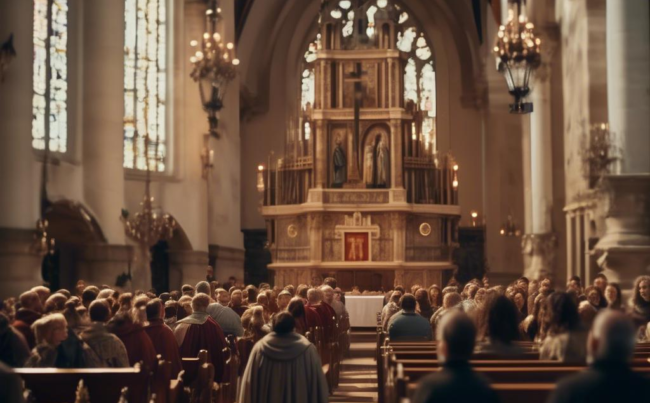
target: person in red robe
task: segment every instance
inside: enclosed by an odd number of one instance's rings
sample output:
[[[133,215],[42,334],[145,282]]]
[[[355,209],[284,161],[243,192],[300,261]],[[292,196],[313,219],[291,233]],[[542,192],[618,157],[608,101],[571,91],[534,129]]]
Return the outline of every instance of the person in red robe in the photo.
[[[41,318],[43,309],[41,300],[38,294],[34,291],[29,291],[20,295],[19,299],[21,307],[15,314],[14,322],[12,323],[13,327],[23,335],[30,349],[34,348],[36,344],[34,333],[31,327],[35,321]]]
[[[143,362],[144,366],[150,369],[154,368],[157,363],[156,352],[151,340],[141,325],[134,322],[130,312],[123,312],[117,314],[109,321],[108,326],[109,331],[117,336],[123,343],[127,351],[130,366],[134,366],[137,362]]]
[[[164,311],[161,299],[156,298],[147,303],[146,308],[147,320],[149,324],[145,327],[145,331],[151,340],[156,353],[160,355],[165,360],[170,362],[171,366],[171,374],[172,378],[176,378],[182,369],[182,365],[179,348],[173,332],[163,321]]]
[[[308,302],[306,306],[308,309],[316,313],[320,318],[323,328],[324,337],[326,342],[330,342],[333,340],[335,331],[335,320],[336,314],[332,307],[322,301],[322,291],[318,289],[310,289],[308,292]]]
[[[180,353],[181,357],[197,357],[200,350],[207,350],[215,371],[215,381],[220,382],[224,379],[225,361],[223,350],[227,345],[225,337],[221,328],[207,312],[207,308],[210,303],[210,296],[200,293],[192,298],[192,305],[193,313],[187,317],[178,321],[174,333],[177,342],[180,347]]]

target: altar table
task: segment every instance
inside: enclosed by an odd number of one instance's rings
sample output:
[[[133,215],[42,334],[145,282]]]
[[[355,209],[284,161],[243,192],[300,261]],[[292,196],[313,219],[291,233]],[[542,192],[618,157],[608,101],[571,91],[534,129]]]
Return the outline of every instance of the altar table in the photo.
[[[351,327],[377,327],[377,313],[382,312],[384,297],[382,296],[364,296],[346,295],[345,298],[346,304],[346,308],[349,314]]]

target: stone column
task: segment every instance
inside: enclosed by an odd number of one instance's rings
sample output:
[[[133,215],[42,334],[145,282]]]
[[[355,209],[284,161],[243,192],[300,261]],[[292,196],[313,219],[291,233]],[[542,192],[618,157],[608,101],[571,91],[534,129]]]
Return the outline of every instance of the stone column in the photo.
[[[210,138],[210,146],[215,154],[214,168],[208,177],[209,185],[208,199],[209,207],[209,244],[210,260],[215,266],[215,275],[220,282],[232,275],[239,279],[244,278],[244,263],[243,236],[241,229],[241,149],[239,105],[239,77],[235,77],[228,85],[223,101],[225,106],[219,114],[219,131],[221,135],[220,139]],[[219,5],[222,17],[218,24],[223,41],[235,43],[235,9],[234,0],[220,0]],[[188,6],[186,23],[198,25],[202,31],[206,8],[202,1]],[[189,101],[199,106],[199,97]],[[188,79],[188,85],[199,85]],[[198,136],[202,133],[187,133]],[[197,161],[200,155],[196,154]],[[232,252],[225,253],[226,249]]]
[[[124,77],[124,3],[110,0],[98,0],[84,3],[83,54],[84,77],[83,82],[83,133],[84,195],[86,203],[99,223],[109,243],[124,244],[125,238],[123,226],[119,220],[120,211],[124,204],[123,133],[124,101],[123,81]]]
[[[552,54],[549,50],[544,56],[546,61],[536,72],[534,88],[531,94],[531,100],[534,106],[534,111],[530,116],[530,197],[531,225],[526,227],[533,231],[526,234],[523,239],[525,252],[529,255],[529,264],[525,271],[525,275],[530,278],[536,278],[551,275],[555,264],[555,244],[556,240],[553,232],[551,215],[553,206],[552,167],[552,147],[550,91],[550,65],[549,60]],[[546,45],[552,48],[552,44]]]
[[[610,280],[620,282],[622,289],[629,289],[635,277],[647,271],[650,264],[650,137],[648,133],[650,121],[650,49],[647,45],[650,41],[650,3],[643,1],[608,0],[607,4],[606,25],[608,109],[610,129],[622,152],[622,160],[616,174],[605,176],[604,181],[608,203],[605,234],[594,248],[601,254],[598,263]]]
[[[316,188],[321,189],[327,188],[327,132],[326,134],[327,123],[322,120],[317,120],[315,125],[316,131],[315,135],[316,137],[315,164],[315,182]]]
[[[35,172],[35,157],[31,143],[32,105],[33,41],[33,5],[31,1],[1,1],[0,6],[0,43],[4,43],[13,32],[14,38],[13,43],[17,54],[5,72],[4,82],[0,84],[0,188],[2,192],[0,199],[0,278],[0,298],[15,296],[19,293],[42,282],[40,272],[41,258],[30,250],[33,240],[33,231],[38,215],[38,196]]]
[[[123,225],[119,219],[121,210],[125,205],[124,191],[123,141],[124,94],[123,90],[124,70],[124,3],[110,0],[98,0],[84,3],[83,12],[83,37],[82,60],[84,73],[82,82],[83,112],[83,145],[82,149],[84,201],[96,218],[108,243],[87,246],[78,258],[76,277],[95,284],[114,284],[118,275],[127,273],[130,266],[134,286],[145,289],[150,288],[151,280],[148,262],[134,261],[134,249],[126,245]]]
[[[396,189],[403,189],[403,164],[402,141],[403,138],[402,133],[402,124],[401,120],[391,120],[390,123],[391,134],[390,132],[391,140],[391,188]]]

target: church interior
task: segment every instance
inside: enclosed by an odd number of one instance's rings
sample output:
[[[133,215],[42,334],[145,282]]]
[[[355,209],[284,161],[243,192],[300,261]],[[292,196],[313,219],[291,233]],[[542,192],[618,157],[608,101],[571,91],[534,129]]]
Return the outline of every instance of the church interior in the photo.
[[[426,391],[428,374],[445,367],[446,350],[463,337],[446,338],[455,329],[473,328],[471,368],[487,379],[497,402],[561,402],[559,381],[584,371],[611,341],[601,334],[634,326],[629,373],[650,375],[650,2],[643,0],[0,0],[0,351],[0,383],[18,385],[9,402],[204,402],[445,402],[443,390]],[[258,357],[287,327],[302,338],[294,340],[319,361],[314,374],[296,374],[291,399],[270,385],[281,383]],[[120,366],[88,331],[100,329],[126,351]],[[219,335],[199,349],[198,334],[215,324]],[[57,343],[54,328],[64,318],[68,336]],[[151,338],[149,359],[133,334]],[[579,348],[559,335],[581,333]],[[601,339],[600,348],[591,347],[586,334]],[[425,321],[420,336],[414,316]],[[650,390],[640,379],[634,391]],[[79,349],[73,361],[68,345]]]

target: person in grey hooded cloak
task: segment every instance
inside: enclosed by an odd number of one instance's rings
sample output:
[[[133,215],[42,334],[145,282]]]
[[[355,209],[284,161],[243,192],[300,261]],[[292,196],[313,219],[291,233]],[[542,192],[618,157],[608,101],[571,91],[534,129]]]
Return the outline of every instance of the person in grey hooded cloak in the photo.
[[[304,336],[294,332],[295,323],[293,317],[287,312],[281,312],[274,317],[273,324],[273,331],[258,342],[253,348],[242,378],[238,403],[245,403],[300,403],[304,402],[317,403],[327,403],[329,394],[327,382],[325,377],[317,350]]]

